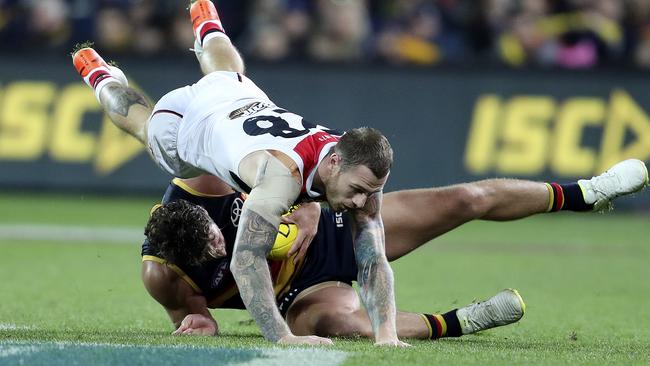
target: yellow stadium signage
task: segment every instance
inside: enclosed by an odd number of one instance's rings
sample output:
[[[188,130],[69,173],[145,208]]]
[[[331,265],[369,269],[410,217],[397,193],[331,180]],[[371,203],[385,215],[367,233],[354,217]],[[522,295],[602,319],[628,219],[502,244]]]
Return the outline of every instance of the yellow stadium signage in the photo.
[[[558,176],[586,176],[599,173],[621,159],[635,157],[644,160],[650,160],[650,117],[624,90],[612,90],[609,98],[587,97],[577,96],[560,101],[550,96],[522,95],[505,98],[493,94],[480,96],[476,102],[470,127],[465,152],[465,166],[473,174],[499,173],[497,174],[532,176],[542,174],[547,170]],[[590,146],[582,143],[587,128],[599,131],[600,141],[598,146]]]
[[[138,141],[119,130],[101,113],[102,109],[95,98],[90,88],[81,83],[73,83],[60,88],[56,83],[45,81],[15,81],[0,89],[0,160],[11,161],[33,161],[47,156],[54,162],[92,164],[99,175],[109,174],[133,158],[144,149]],[[81,129],[84,118],[93,113],[97,115],[95,123],[102,123],[99,132],[91,132]]]

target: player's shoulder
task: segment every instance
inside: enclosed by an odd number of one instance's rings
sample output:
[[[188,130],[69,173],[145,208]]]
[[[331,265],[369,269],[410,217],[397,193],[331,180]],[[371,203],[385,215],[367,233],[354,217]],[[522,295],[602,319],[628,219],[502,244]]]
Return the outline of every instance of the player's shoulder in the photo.
[[[181,273],[178,273],[176,267],[163,261],[155,260],[154,256],[144,256],[142,263],[142,280],[145,287],[152,297],[157,300],[160,304],[168,308],[176,308],[184,304],[178,300],[192,295],[200,291],[187,281]]]
[[[147,289],[156,291],[157,292],[162,292],[181,278],[177,272],[173,270],[171,266],[161,258],[151,255],[144,255],[142,259],[142,279]]]

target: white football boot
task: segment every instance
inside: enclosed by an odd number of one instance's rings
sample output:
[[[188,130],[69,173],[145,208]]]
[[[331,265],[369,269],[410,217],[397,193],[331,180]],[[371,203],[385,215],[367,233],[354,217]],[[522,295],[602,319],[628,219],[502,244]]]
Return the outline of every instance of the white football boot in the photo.
[[[513,289],[505,289],[489,299],[481,302],[471,304],[457,310],[456,314],[462,330],[463,335],[469,334],[488,329],[513,323],[521,319],[525,312],[526,305],[517,290]]]
[[[594,205],[594,211],[604,211],[612,208],[612,199],[639,191],[649,184],[648,169],[643,161],[636,159],[630,159],[619,162],[603,173],[588,180],[585,179],[577,181],[582,191],[585,203]]]

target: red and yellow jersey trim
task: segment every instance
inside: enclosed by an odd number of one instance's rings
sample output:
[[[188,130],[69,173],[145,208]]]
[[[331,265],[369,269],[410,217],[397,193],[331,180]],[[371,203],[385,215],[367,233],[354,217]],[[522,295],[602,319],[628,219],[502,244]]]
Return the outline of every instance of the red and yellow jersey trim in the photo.
[[[187,192],[195,196],[202,197],[219,197],[223,195],[216,195],[200,192],[192,188],[183,181],[182,179],[178,178],[173,178],[172,182],[174,184],[182,189]]]
[[[157,204],[155,204],[150,210],[150,216],[152,216],[155,211],[163,205],[159,203]]]
[[[296,275],[300,270],[304,263],[304,259],[301,259],[298,263],[294,265],[294,258],[297,253],[292,256],[282,261],[280,269],[274,281],[274,293],[277,298],[284,295],[285,293],[289,291],[292,282]]]

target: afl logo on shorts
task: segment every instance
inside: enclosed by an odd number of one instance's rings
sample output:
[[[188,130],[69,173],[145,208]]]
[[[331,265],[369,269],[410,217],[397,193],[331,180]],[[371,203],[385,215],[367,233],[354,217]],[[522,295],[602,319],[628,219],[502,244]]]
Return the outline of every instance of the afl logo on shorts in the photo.
[[[231,221],[234,227],[238,227],[239,218],[240,218],[243,205],[243,201],[241,198],[237,197],[233,202],[231,206]]]

